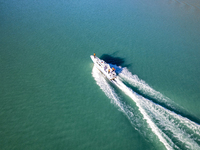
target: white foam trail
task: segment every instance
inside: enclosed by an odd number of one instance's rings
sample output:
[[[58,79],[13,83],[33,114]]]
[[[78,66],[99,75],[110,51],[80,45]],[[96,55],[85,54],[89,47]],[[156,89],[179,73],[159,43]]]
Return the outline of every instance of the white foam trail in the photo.
[[[102,90],[106,95],[106,96],[110,98],[112,103],[116,105],[119,109],[119,111],[123,112],[129,120],[135,129],[139,131],[142,135],[146,135],[146,133],[148,129],[146,126],[146,124],[143,124],[142,121],[143,120],[141,114],[138,114],[139,112],[133,110],[133,108],[128,105],[121,102],[119,97],[117,95],[112,87],[108,84],[106,80],[96,67],[94,66],[92,70],[92,75],[94,78],[97,84]],[[141,127],[147,130],[140,130]],[[149,139],[151,140],[150,137]],[[145,137],[146,139],[146,136]]]
[[[147,122],[152,130],[158,137],[160,141],[164,144],[167,149],[172,149],[172,148],[165,139],[164,137],[163,139],[163,135],[161,131],[152,121],[149,116],[146,112],[142,107],[139,101],[140,100],[142,99],[138,99],[138,96],[129,88],[124,85],[120,80],[116,79],[117,83],[116,85],[126,94],[135,101],[136,105],[137,105],[144,118]],[[172,143],[170,139],[168,137],[168,142],[169,140],[171,144]]]
[[[170,102],[170,99],[164,96],[159,92],[150,87],[146,82],[140,79],[139,79],[137,75],[132,75],[132,73],[128,71],[128,69],[127,68],[123,68],[121,74],[120,72],[119,77],[121,77],[121,78],[129,83],[140,90],[142,93],[152,97],[153,98],[158,99],[162,102],[166,102],[164,103]]]
[[[174,113],[166,109],[161,106],[156,104],[149,100],[141,96],[134,92],[123,83],[119,80],[117,78],[116,82],[117,81],[116,85],[126,94],[135,101],[136,105],[138,106],[140,111],[143,115],[144,118],[147,122],[152,130],[158,137],[160,141],[164,144],[167,149],[172,149],[172,146],[177,147],[172,141],[169,137],[169,136],[165,134],[162,130],[170,131],[174,135],[169,135],[174,137],[183,144],[184,144],[184,147],[191,149],[200,149],[199,145],[193,140],[195,139],[190,138],[190,134],[188,134],[185,130],[185,129],[189,130],[184,126],[186,126],[192,129],[194,129],[198,132],[194,132],[194,130],[192,130],[193,134],[199,134],[200,128],[199,126],[188,119]],[[154,123],[154,122],[158,122],[159,123]]]
[[[121,111],[127,116],[129,120],[133,123],[133,120],[130,118],[133,117],[133,116],[138,118],[140,116],[137,116],[132,113],[134,110],[129,106],[122,103],[112,87],[108,84],[106,80],[102,75],[98,69],[94,66],[92,70],[92,75],[94,78],[96,82],[102,90],[106,95],[106,96],[110,98],[112,103],[114,103],[119,109]],[[134,119],[136,119],[135,117]]]
[[[154,122],[156,122],[156,126],[157,126],[162,129],[163,133],[165,131],[170,131],[171,134],[168,133],[168,137],[178,140],[180,144],[189,149],[200,149],[199,145],[195,142],[195,139],[191,138],[191,137],[190,133],[195,134],[196,134],[196,131],[194,130],[190,130],[190,128],[187,127],[189,126],[193,126],[193,128],[191,129],[194,129],[194,128],[199,131],[199,126],[195,124],[188,119],[176,114],[176,113],[170,111],[166,109],[161,106],[154,103],[146,99],[144,101],[140,101],[141,105],[149,115],[151,119]]]
[[[137,75],[132,75],[132,74],[127,68],[123,68],[121,73],[119,75],[120,79],[126,81],[132,85],[137,88],[146,95],[156,99],[160,101],[158,102],[163,102],[169,106],[169,105],[173,107],[175,106],[179,108],[180,109],[184,109],[182,108],[176,104],[172,102],[169,98],[163,95],[159,92],[155,90],[146,83],[143,80],[139,79]],[[200,129],[199,125],[195,123],[190,120],[179,115],[176,116],[180,121],[189,128],[193,130],[197,134],[200,136]]]
[[[143,116],[143,118],[142,118],[135,114],[137,112],[130,109],[132,108],[122,103],[112,87],[109,85],[105,78],[103,78],[102,74],[98,71],[96,67],[94,67],[92,71],[92,74],[97,83],[104,92],[120,110],[121,111],[126,115],[136,129],[136,125],[141,124],[137,122],[138,119],[141,123],[145,119],[146,121],[153,132],[165,146],[167,149],[171,149],[175,148],[178,149],[182,149],[182,147],[189,149],[200,149],[199,145],[194,141],[199,141],[200,130],[200,126],[186,118],[183,117],[162,107],[162,106],[156,104],[132,91],[132,89],[128,88],[125,84],[118,79],[116,79],[116,86],[118,87],[134,101],[139,109],[139,110]],[[139,127],[138,131],[141,132],[140,129]],[[195,137],[191,136],[195,135]],[[177,143],[178,140],[178,145]]]

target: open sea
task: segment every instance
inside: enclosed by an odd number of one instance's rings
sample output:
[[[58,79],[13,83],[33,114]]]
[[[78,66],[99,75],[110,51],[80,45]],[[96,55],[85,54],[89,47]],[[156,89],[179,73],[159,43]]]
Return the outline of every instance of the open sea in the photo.
[[[200,150],[200,0],[194,0],[72,0],[0,0],[0,150],[172,150]],[[114,65],[118,74],[117,85],[110,82],[94,65],[90,57],[94,52],[98,57]]]

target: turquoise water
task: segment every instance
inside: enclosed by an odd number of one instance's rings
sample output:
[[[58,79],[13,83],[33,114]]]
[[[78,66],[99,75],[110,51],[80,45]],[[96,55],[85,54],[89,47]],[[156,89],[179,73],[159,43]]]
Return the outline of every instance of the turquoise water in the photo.
[[[200,149],[200,100],[200,83],[199,79],[200,69],[200,30],[199,26],[200,20],[200,1],[176,0],[151,1],[143,0],[110,1],[102,0],[45,1],[37,1],[23,0],[19,1],[7,0],[1,0],[0,5],[0,67],[1,71],[0,110],[0,149],[6,150],[11,149],[84,149],[115,149],[157,150],[164,149]],[[101,58],[114,63],[116,68],[120,71],[118,79],[119,85],[112,84],[95,68],[89,56],[95,52]]]

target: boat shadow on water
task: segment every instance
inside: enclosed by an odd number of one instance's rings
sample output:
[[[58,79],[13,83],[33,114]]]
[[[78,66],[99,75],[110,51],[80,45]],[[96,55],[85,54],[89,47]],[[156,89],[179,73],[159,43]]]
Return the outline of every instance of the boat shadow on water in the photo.
[[[131,66],[131,64],[125,64],[125,59],[120,57],[118,57],[112,56],[115,54],[110,55],[108,54],[104,54],[99,58],[101,59],[108,63],[109,65],[110,63],[110,66],[115,68],[116,70],[115,72],[118,74],[122,72],[123,68],[123,67],[127,67],[127,68]]]

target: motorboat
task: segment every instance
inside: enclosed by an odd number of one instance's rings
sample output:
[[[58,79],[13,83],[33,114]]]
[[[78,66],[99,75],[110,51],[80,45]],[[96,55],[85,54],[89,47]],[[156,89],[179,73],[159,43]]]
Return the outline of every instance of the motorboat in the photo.
[[[113,66],[111,69],[110,65],[103,60],[99,59],[96,55],[95,53],[94,55],[92,55],[90,56],[92,60],[93,61],[95,66],[110,80],[114,80],[115,79],[117,75],[115,71],[115,69]]]

